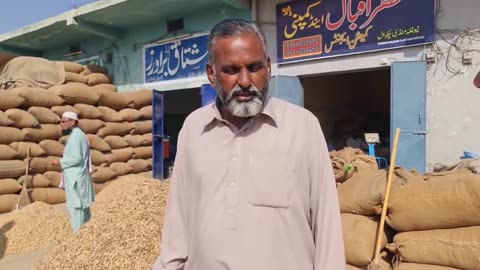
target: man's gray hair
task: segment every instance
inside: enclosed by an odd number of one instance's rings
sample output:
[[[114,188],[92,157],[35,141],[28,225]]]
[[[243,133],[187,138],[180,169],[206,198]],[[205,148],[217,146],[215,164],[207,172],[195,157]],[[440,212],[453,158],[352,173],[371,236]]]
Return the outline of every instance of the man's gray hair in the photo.
[[[209,63],[213,64],[215,60],[212,51],[213,46],[219,38],[237,37],[247,33],[251,33],[255,34],[259,37],[262,42],[263,50],[265,58],[267,56],[266,49],[266,41],[265,36],[261,29],[254,22],[250,22],[242,19],[225,19],[219,23],[214,26],[211,31],[208,38],[208,47]]]

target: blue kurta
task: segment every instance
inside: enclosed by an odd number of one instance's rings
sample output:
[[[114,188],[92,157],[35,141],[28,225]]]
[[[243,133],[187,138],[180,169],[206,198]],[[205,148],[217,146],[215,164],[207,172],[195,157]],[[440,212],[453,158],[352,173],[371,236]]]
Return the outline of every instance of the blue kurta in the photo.
[[[89,168],[90,151],[88,142],[85,133],[77,127],[72,130],[72,131],[66,144],[63,156],[60,160],[60,164],[64,175],[66,199],[66,206],[70,213],[73,231],[77,231],[83,223],[87,222],[90,217],[89,212],[89,208],[94,199],[95,195]],[[87,212],[89,214],[81,214]]]

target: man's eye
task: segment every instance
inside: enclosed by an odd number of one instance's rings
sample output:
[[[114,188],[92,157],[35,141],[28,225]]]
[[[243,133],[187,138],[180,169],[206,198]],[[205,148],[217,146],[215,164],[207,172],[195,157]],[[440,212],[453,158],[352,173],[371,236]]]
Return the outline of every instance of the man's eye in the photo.
[[[250,65],[248,68],[250,72],[255,72],[260,71],[263,67],[263,65],[261,64],[252,64],[254,65]]]
[[[238,72],[237,71],[237,70],[233,68],[226,68],[222,70],[224,71],[223,72],[227,74],[232,75]]]

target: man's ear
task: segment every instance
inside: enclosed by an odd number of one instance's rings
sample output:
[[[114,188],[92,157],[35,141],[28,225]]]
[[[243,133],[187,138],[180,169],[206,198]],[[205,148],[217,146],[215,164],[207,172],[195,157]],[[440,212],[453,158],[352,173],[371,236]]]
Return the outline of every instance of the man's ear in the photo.
[[[211,64],[207,63],[206,66],[207,76],[211,86],[214,88],[216,87],[215,82],[215,74],[213,66]]]

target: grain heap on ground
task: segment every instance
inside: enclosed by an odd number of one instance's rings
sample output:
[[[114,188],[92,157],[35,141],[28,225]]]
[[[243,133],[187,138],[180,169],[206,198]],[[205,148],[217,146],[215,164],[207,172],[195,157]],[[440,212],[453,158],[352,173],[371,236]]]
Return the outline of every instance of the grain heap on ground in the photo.
[[[92,207],[92,219],[75,235],[54,249],[49,254],[35,269],[40,270],[54,269],[58,270],[67,269],[126,269],[130,270],[141,269],[149,269],[160,253],[161,230],[169,184],[138,176],[124,176],[107,186],[98,196]]]
[[[18,211],[11,212],[0,217],[0,250],[4,251],[4,255],[14,254],[46,248],[50,248],[58,245],[63,242],[71,236],[71,229],[68,218],[64,213],[52,206],[42,202],[36,202]]]

